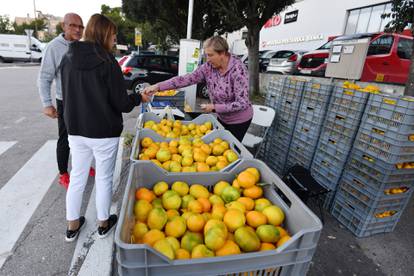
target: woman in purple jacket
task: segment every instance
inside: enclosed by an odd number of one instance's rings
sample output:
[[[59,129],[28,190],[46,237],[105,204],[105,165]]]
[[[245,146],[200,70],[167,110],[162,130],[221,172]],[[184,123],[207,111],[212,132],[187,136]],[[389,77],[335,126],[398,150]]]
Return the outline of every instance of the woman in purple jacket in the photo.
[[[183,76],[178,76],[151,86],[146,88],[143,92],[149,95],[161,90],[177,89],[205,81],[209,92],[210,103],[201,106],[205,112],[216,112],[220,123],[236,137],[241,142],[250,124],[253,115],[253,111],[251,103],[249,99],[248,84],[248,73],[246,67],[240,60],[233,56],[228,51],[228,45],[225,39],[219,36],[215,36],[208,39],[204,42],[204,51],[206,55],[207,61],[193,72]]]

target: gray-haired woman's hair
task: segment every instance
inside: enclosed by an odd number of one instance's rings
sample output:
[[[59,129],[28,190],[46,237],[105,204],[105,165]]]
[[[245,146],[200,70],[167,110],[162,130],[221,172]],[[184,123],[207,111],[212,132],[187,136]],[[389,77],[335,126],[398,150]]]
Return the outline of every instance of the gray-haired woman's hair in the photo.
[[[215,52],[222,53],[224,52],[227,53],[229,49],[228,43],[227,42],[223,37],[219,36],[215,36],[208,38],[203,44],[204,48],[212,48]]]

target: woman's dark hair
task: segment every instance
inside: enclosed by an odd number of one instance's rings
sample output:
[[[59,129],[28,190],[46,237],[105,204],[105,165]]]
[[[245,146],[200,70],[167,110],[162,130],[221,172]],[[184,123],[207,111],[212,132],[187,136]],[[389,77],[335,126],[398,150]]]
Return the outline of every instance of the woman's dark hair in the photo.
[[[117,27],[113,21],[107,17],[101,14],[92,15],[87,24],[85,31],[84,40],[86,41],[95,43],[100,45],[109,52],[111,52],[113,47],[113,41],[112,36],[117,33]]]

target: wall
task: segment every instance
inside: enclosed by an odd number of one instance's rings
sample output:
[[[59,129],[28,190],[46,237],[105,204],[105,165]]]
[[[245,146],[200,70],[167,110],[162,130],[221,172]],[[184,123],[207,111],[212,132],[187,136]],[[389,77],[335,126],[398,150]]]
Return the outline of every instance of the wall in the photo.
[[[260,35],[260,50],[268,49],[277,50],[282,50],[286,49],[295,50],[312,50],[317,48],[323,44],[329,36],[343,34],[347,17],[347,10],[389,2],[390,1],[372,0],[305,0],[288,7],[281,15],[281,23],[277,26],[262,29]],[[298,10],[298,14],[297,21],[284,24],[285,13]],[[241,30],[227,35],[228,41],[230,46],[233,41],[241,38]],[[285,43],[289,40],[307,40],[312,39],[306,42],[296,42]],[[281,41],[285,42],[282,44],[277,44]]]

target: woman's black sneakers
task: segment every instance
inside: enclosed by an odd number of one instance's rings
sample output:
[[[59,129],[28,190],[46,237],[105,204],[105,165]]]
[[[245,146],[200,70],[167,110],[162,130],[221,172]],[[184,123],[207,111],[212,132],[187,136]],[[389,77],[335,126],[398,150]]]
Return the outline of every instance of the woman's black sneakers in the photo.
[[[74,230],[70,230],[68,229],[66,230],[66,234],[65,241],[68,242],[73,242],[78,236],[81,229],[86,223],[85,217],[84,216],[80,216],[82,217],[79,217],[79,225],[78,229]]]
[[[98,229],[98,236],[99,238],[103,238],[107,237],[116,224],[118,219],[117,215],[113,214],[111,215],[110,215],[107,221],[108,223],[106,227],[103,227],[99,226]]]

